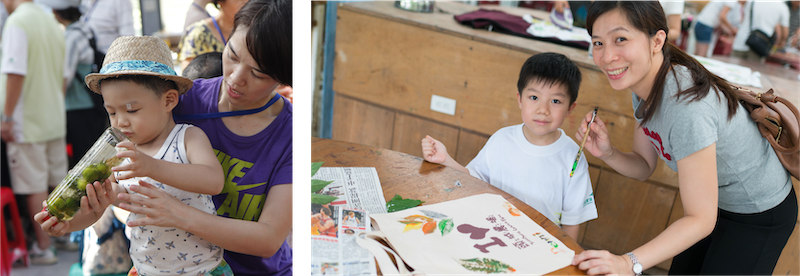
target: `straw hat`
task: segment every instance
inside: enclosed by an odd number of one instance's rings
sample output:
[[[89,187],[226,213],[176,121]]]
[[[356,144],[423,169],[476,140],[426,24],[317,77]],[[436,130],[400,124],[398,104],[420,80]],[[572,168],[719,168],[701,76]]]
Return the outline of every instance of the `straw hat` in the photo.
[[[89,89],[96,93],[100,94],[99,84],[102,79],[113,78],[123,75],[146,75],[155,76],[175,82],[178,92],[182,94],[192,87],[193,83],[190,79],[183,77],[177,75],[172,66],[172,58],[169,50],[165,42],[158,38],[151,36],[125,36],[115,39],[109,48],[104,60],[103,65],[99,73],[93,73],[86,76],[85,81]]]

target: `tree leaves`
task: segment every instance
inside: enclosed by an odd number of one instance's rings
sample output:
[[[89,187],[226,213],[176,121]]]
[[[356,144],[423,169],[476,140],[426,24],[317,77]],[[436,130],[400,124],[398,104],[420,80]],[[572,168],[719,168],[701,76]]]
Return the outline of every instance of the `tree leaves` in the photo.
[[[392,199],[387,202],[387,210],[389,213],[407,209],[421,205],[424,201],[412,199],[403,199],[400,195],[395,195]]]

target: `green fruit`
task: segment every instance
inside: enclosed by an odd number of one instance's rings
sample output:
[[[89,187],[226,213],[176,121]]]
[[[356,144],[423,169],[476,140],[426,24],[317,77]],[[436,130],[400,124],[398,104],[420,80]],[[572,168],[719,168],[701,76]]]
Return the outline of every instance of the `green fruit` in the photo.
[[[99,178],[96,180],[98,181],[102,181],[109,177],[111,174],[111,172],[108,166],[104,163],[99,163],[95,165],[99,175]]]
[[[77,188],[81,190],[85,190],[88,183],[87,179],[81,178],[77,180]]]
[[[99,175],[97,168],[98,167],[94,164],[88,166],[83,170],[82,174],[83,178],[87,180],[87,181],[91,181],[95,180]]]

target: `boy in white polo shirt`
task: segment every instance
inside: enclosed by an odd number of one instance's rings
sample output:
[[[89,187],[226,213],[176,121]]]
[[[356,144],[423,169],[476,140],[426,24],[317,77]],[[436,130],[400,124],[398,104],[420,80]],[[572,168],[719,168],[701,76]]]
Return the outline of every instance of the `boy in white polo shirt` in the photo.
[[[560,126],[574,108],[581,77],[578,67],[565,56],[557,53],[543,53],[532,56],[523,64],[518,81],[518,102],[523,120],[522,124],[502,128],[492,135],[476,157],[465,167],[457,163],[448,153],[443,143],[428,136],[421,140],[424,160],[442,164],[468,173],[501,189],[528,204],[557,224],[572,238],[577,238],[579,224],[598,217],[590,181],[586,159],[582,156],[572,178],[570,174],[579,146],[563,132]]]

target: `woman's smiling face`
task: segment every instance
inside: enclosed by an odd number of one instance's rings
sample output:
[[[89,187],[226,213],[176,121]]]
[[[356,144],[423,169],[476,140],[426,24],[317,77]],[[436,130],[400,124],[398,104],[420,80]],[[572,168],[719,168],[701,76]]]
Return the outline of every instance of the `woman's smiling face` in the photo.
[[[594,62],[606,75],[612,88],[619,90],[631,89],[641,97],[648,94],[663,59],[661,51],[666,35],[665,31],[659,30],[653,37],[631,25],[626,16],[618,7],[599,16],[593,26],[592,39],[593,47],[592,52]]]

